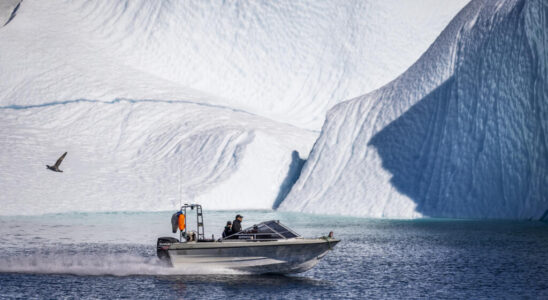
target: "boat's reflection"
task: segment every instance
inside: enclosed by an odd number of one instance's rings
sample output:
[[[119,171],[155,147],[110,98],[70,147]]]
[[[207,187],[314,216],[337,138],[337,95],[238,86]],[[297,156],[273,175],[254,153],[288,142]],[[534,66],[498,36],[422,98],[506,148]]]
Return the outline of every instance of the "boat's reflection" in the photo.
[[[251,289],[269,290],[274,289],[291,289],[291,287],[320,287],[327,288],[334,283],[324,280],[316,279],[299,275],[290,276],[284,275],[232,275],[188,275],[166,276],[162,276],[156,279],[162,281],[170,281],[173,289],[181,296],[191,292],[197,288],[202,287],[210,289],[223,290],[238,290],[243,288],[248,291]]]

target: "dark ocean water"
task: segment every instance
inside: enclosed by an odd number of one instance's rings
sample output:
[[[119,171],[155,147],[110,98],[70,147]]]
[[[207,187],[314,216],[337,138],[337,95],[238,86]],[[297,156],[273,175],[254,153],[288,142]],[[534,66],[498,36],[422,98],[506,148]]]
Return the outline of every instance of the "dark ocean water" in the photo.
[[[245,299],[308,298],[430,298],[491,299],[521,298],[548,299],[548,224],[539,222],[437,220],[430,219],[412,220],[381,220],[327,217],[285,213],[250,211],[245,213],[244,224],[249,225],[267,219],[278,219],[306,236],[320,236],[331,230],[343,241],[312,270],[293,276],[266,276],[239,274],[197,274],[194,269],[178,276],[158,264],[155,255],[155,237],[169,233],[169,213],[122,213],[49,215],[37,217],[1,217],[0,280],[0,298],[44,299],[76,298],[81,299],[114,298],[137,299],[168,299],[241,298]],[[232,216],[233,212],[208,212],[205,221],[213,224],[209,228],[221,228],[224,221]]]

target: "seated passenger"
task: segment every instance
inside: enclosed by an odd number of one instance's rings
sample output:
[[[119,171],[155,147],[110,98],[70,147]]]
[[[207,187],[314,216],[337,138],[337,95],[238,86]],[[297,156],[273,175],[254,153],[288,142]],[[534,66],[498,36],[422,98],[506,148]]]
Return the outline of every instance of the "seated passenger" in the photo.
[[[232,223],[232,229],[231,234],[234,234],[239,232],[242,230],[241,225],[242,219],[243,221],[243,215],[242,217],[239,213],[238,215],[236,215],[235,219]]]
[[[222,234],[222,237],[225,238],[230,235],[232,234],[232,225],[231,221],[227,221],[227,223]]]

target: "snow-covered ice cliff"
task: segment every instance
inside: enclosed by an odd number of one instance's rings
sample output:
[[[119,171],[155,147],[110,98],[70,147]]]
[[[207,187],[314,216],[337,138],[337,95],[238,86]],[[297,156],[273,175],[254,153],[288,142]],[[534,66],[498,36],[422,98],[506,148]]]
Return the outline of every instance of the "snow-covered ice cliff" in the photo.
[[[106,1],[24,0],[13,15],[17,1],[1,2],[0,15],[1,20],[14,16],[8,24],[0,28],[0,192],[0,215],[73,211],[163,210],[176,208],[179,201],[199,201],[208,209],[269,208],[284,197],[308,154],[329,107],[342,100],[365,93],[386,83],[410,66],[428,47],[450,20],[467,1],[423,1],[419,3],[403,1],[227,1]],[[44,164],[52,164],[63,151],[70,152],[60,168],[66,171],[60,174],[47,171]]]
[[[548,2],[541,0],[486,1],[478,0],[470,3],[459,13],[422,57],[401,76],[381,88],[363,96],[339,104],[329,111],[320,137],[314,147],[298,181],[282,204],[281,209],[320,213],[331,213],[381,217],[415,217],[420,216],[478,218],[540,218],[548,207]]]

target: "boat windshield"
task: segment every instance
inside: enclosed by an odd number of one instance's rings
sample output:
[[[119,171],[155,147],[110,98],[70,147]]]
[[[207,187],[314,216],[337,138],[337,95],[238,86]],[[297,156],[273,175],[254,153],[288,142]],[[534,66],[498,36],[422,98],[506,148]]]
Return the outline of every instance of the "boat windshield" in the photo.
[[[236,239],[259,240],[276,240],[293,238],[300,237],[299,235],[286,226],[275,220],[271,220],[254,225],[239,232],[235,234],[229,236],[223,239]]]

